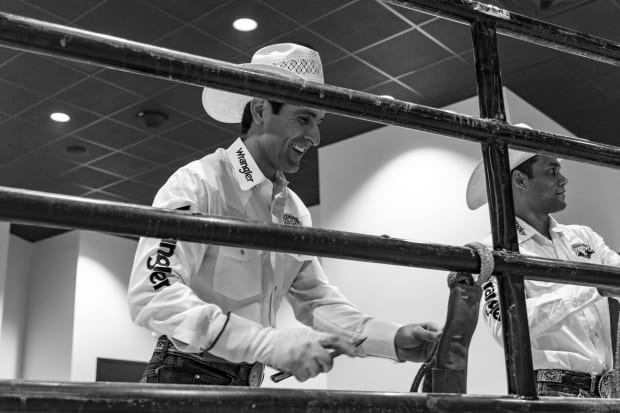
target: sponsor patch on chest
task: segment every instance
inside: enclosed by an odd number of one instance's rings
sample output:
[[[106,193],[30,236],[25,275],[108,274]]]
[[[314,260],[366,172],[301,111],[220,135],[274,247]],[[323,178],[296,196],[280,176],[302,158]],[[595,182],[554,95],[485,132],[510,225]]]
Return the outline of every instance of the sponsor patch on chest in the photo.
[[[596,252],[591,248],[589,244],[585,243],[576,243],[572,245],[571,244],[571,248],[575,254],[579,257],[583,257],[589,259],[592,257],[590,256]]]
[[[287,225],[293,225],[300,226],[301,224],[300,219],[295,216],[291,214],[287,213],[284,213],[283,216],[283,223]]]

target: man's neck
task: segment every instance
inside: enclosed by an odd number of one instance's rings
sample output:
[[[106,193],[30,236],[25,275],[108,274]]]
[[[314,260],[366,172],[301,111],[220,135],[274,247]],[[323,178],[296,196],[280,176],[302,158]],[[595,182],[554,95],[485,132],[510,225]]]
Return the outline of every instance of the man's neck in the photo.
[[[517,212],[515,215],[526,222],[542,235],[550,239],[551,239],[549,231],[549,214],[538,214],[531,212]]]

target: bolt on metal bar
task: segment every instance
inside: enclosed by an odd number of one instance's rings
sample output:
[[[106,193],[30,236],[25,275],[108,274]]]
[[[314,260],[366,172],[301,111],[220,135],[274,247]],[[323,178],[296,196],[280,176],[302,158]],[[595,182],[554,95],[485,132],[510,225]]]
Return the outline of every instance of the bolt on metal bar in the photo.
[[[230,91],[323,109],[329,112],[364,120],[417,129],[480,143],[492,140],[508,143],[512,146],[523,149],[538,150],[560,155],[564,158],[620,168],[620,148],[583,139],[514,127],[503,122],[457,114],[413,103],[330,85],[284,79],[268,74],[253,71],[230,63],[96,33],[0,12],[0,42],[18,49],[90,63],[111,68],[198,86],[208,86]]]
[[[604,63],[620,66],[620,44],[600,37],[582,33],[572,29],[552,24],[503,9],[495,6],[472,0],[382,0],[386,3],[398,6],[422,11],[461,23],[469,24],[474,21],[486,21],[494,24],[498,33],[525,41],[573,54]]]
[[[221,245],[240,246],[256,249],[290,252],[309,255],[451,271],[464,271],[477,274],[480,270],[480,261],[474,250],[464,247],[412,242],[402,239],[307,227],[267,224],[124,203],[89,199],[85,198],[5,187],[0,187],[0,219],[14,222],[72,229],[90,230],[132,236],[144,236],[154,238],[168,238]],[[620,268],[590,264],[524,256],[504,251],[494,251],[495,274],[517,271],[527,277],[535,280],[615,287],[620,287]]]
[[[532,397],[536,396],[526,307],[523,276],[515,272],[508,272],[498,279],[499,295],[508,389],[509,393]],[[508,147],[505,143],[491,141],[482,145],[483,158],[485,169],[493,245],[493,249],[518,252],[518,240],[516,232],[509,166]],[[493,22],[483,21],[474,21],[471,25],[477,80],[480,111],[480,116],[484,118],[492,118],[502,121],[506,121],[495,26]]]

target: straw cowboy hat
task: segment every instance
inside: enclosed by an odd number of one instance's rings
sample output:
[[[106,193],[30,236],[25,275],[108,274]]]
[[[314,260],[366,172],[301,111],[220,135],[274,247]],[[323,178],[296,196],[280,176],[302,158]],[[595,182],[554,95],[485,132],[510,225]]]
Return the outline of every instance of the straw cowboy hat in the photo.
[[[468,206],[471,210],[475,210],[488,202],[487,198],[485,172],[483,161],[481,160],[476,166],[473,171],[468,182],[466,194],[466,201]],[[540,153],[538,153],[509,149],[509,167],[510,171],[517,167],[529,159]],[[528,124],[520,123],[514,126],[530,129],[532,129]]]
[[[288,79],[298,79],[324,83],[323,70],[319,54],[315,50],[293,43],[281,43],[264,47],[255,52],[250,63],[239,64],[240,67],[254,70],[260,72],[278,75]],[[205,87],[202,94],[202,103],[205,110],[212,118],[225,123],[240,123],[245,105],[251,100],[251,96]]]

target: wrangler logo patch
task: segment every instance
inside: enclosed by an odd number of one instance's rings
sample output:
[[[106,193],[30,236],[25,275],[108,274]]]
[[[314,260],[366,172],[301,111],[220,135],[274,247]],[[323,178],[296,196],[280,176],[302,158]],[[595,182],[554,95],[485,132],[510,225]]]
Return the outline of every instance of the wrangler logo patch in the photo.
[[[571,246],[571,247],[575,254],[579,257],[584,257],[588,259],[590,259],[592,254],[596,252],[588,245],[590,244],[582,243],[577,243],[572,245]]]
[[[520,235],[525,236],[527,235],[524,228],[517,222],[516,223],[516,227],[517,231]]]
[[[484,306],[484,312],[487,317],[493,317],[496,321],[501,321],[500,306],[499,299],[495,291],[493,283],[490,281],[482,286],[485,301]]]
[[[149,277],[149,280],[156,291],[163,287],[171,285],[168,276],[171,272],[170,263],[170,257],[173,255],[176,248],[177,241],[172,239],[167,240],[162,240],[156,253],[152,255],[148,258],[146,263],[147,269],[152,271]]]

